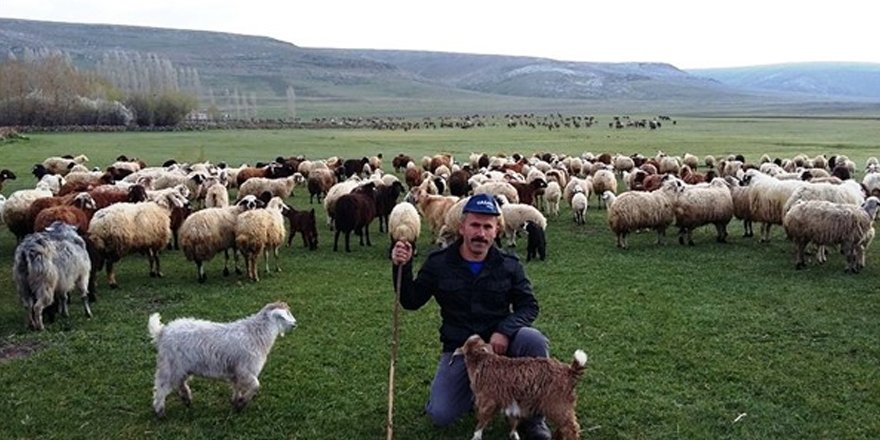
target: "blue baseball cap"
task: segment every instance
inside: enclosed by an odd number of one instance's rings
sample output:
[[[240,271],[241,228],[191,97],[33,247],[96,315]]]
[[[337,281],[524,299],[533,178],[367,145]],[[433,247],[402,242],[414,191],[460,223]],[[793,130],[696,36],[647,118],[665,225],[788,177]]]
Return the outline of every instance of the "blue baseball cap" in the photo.
[[[475,194],[467,201],[462,211],[464,213],[472,213],[496,216],[502,215],[493,196],[489,194]]]

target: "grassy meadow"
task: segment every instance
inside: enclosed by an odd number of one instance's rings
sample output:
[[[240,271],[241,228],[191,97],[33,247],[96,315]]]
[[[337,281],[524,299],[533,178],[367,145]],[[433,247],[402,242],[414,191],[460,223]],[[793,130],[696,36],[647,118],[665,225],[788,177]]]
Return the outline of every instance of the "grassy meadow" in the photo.
[[[197,284],[195,266],[174,250],[162,254],[163,279],[150,279],[146,259],[138,254],[124,258],[116,273],[121,288],[111,291],[100,273],[93,320],[85,320],[78,299],[72,301],[70,319],[61,318],[39,334],[29,330],[10,274],[15,240],[7,230],[0,231],[0,321],[0,439],[139,438],[384,439],[393,293],[387,251],[390,241],[371,226],[372,247],[353,246],[352,253],[335,252],[322,208],[318,204],[319,250],[305,251],[299,238],[282,251],[282,273],[262,274],[259,284],[240,276],[222,277],[222,255],[207,264],[208,282]],[[880,254],[876,246],[868,252],[867,267],[859,275],[845,275],[843,257],[832,253],[827,264],[795,271],[793,249],[777,226],[770,244],[742,238],[741,222],[731,222],[729,244],[715,244],[712,226],[697,230],[693,247],[680,246],[671,232],[664,246],[655,246],[653,234],[632,234],[629,251],[618,250],[595,198],[591,200],[586,225],[576,226],[565,203],[559,217],[548,218],[548,261],[525,264],[542,309],[535,325],[550,338],[552,355],[567,362],[578,347],[589,353],[588,369],[579,386],[578,416],[585,439],[880,438],[880,292]],[[861,167],[868,156],[880,156],[880,122],[874,119],[684,118],[657,131],[606,128],[609,116],[600,117],[600,124],[588,129],[540,130],[496,127],[468,130],[361,131],[325,130],[92,134],[29,134],[29,139],[0,145],[0,168],[13,169],[19,179],[7,182],[2,194],[33,186],[31,166],[48,156],[85,153],[94,165],[106,166],[119,154],[135,155],[154,165],[173,157],[179,161],[222,160],[234,165],[288,155],[357,157],[384,153],[387,171],[392,157],[401,151],[414,157],[446,151],[465,161],[469,152],[506,153],[615,153],[723,155],[739,152],[754,162],[764,153],[785,158],[798,154],[846,154]],[[272,300],[288,301],[300,327],[278,340],[261,375],[262,389],[243,413],[233,412],[227,383],[197,378],[191,382],[195,401],[190,409],[170,394],[165,420],[155,420],[151,408],[155,352],[146,331],[147,315],[159,311],[165,322],[185,315],[225,322],[250,315]],[[449,428],[436,428],[421,414],[439,353],[439,312],[432,301],[419,311],[402,313],[395,405],[395,434],[400,439],[470,438],[475,422],[471,415]],[[506,439],[506,425],[500,416],[485,434],[487,439]],[[298,209],[309,207],[307,190],[298,187],[289,203]],[[419,241],[418,267],[430,248],[427,230]],[[515,251],[524,259],[525,239]]]

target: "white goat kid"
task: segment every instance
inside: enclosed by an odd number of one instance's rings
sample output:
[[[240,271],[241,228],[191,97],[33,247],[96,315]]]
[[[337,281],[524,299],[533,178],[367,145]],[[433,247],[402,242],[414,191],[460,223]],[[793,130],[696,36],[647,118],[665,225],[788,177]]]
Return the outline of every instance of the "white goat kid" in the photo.
[[[153,409],[158,418],[165,415],[165,397],[176,388],[185,405],[191,406],[192,394],[187,382],[192,375],[230,380],[233,389],[232,404],[236,410],[241,410],[256,394],[260,386],[258,378],[276,338],[295,327],[297,322],[285,302],[268,303],[256,314],[233,322],[221,323],[191,318],[181,318],[163,325],[157,312],[149,317],[148,330],[158,351],[154,390]]]

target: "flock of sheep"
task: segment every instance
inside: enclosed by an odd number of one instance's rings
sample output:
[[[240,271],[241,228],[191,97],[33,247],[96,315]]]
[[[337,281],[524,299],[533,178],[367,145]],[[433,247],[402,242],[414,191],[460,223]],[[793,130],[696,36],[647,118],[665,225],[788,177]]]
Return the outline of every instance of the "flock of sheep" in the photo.
[[[17,250],[16,279],[32,328],[42,329],[39,310],[53,317],[55,302],[86,281],[85,301],[94,296],[96,272],[105,267],[109,287],[118,287],[114,265],[125,256],[137,252],[147,254],[151,277],[161,277],[160,253],[169,246],[181,249],[185,258],[195,263],[198,282],[206,281],[205,263],[224,253],[224,274],[239,273],[238,254],[244,256],[248,278],[259,281],[258,260],[262,254],[269,274],[271,254],[275,257],[274,270],[279,271],[278,252],[286,237],[299,232],[312,250],[318,244],[313,212],[298,211],[284,203],[298,185],[307,186],[311,202],[322,202],[330,231],[335,231],[334,252],[343,235],[347,252],[351,232],[359,236],[361,245],[371,245],[369,231],[374,219],[379,218],[379,231],[416,244],[424,223],[434,245],[447,246],[458,238],[461,210],[470,194],[489,193],[498,199],[503,214],[499,245],[516,246],[517,235],[529,235],[529,257],[545,256],[547,216],[558,216],[561,202],[570,205],[574,223],[583,224],[592,198],[605,216],[619,248],[628,248],[627,235],[653,229],[660,244],[670,226],[678,229],[680,243],[693,245],[693,229],[712,224],[719,242],[727,241],[727,225],[734,219],[742,219],[747,236],[751,234],[753,222],[761,223],[760,240],[769,240],[771,225],[782,225],[795,246],[797,268],[805,266],[808,244],[816,245],[816,261],[826,262],[829,246],[839,246],[849,272],[858,272],[865,264],[865,251],[872,241],[880,191],[880,165],[869,157],[861,183],[853,179],[857,166],[845,156],[803,156],[772,160],[766,155],[753,164],[738,156],[697,158],[689,153],[680,158],[659,152],[653,157],[585,153],[577,157],[544,153],[531,156],[472,154],[463,162],[446,153],[415,160],[401,153],[384,169],[382,155],[360,159],[279,157],[270,163],[236,167],[210,163],[180,164],[172,161],[150,168],[140,160],[123,157],[104,169],[89,170],[87,157],[50,157],[34,166],[35,188],[16,191],[1,202],[3,221],[21,243]],[[53,250],[49,244],[69,242],[69,232],[54,222],[72,225],[89,258],[85,266],[67,263],[73,254]],[[66,276],[29,276],[36,269]],[[0,181],[16,176],[9,170],[1,171]],[[230,188],[237,188],[235,200],[230,198]]]

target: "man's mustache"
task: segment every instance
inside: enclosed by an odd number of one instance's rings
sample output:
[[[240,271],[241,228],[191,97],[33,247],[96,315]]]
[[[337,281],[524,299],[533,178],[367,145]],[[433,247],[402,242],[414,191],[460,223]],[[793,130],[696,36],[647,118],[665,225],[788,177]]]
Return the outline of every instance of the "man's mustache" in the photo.
[[[483,243],[487,244],[489,243],[488,240],[481,238],[472,238],[471,242]]]

